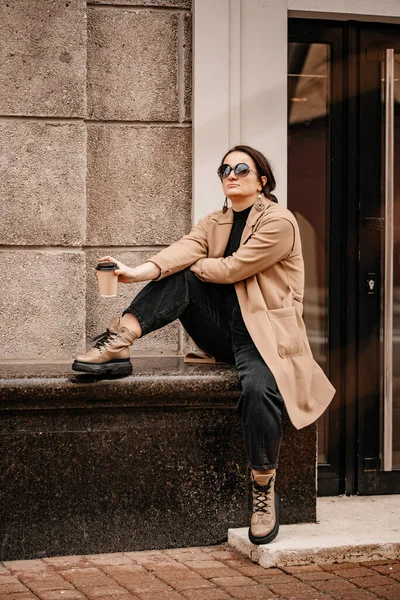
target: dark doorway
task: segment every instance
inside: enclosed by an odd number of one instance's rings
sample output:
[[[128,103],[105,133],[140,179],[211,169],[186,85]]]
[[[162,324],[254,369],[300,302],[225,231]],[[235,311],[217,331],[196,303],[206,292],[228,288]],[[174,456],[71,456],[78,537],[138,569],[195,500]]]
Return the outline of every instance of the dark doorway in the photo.
[[[296,215],[301,229],[306,271],[304,315],[314,356],[335,385],[337,392],[329,410],[318,423],[319,495],[400,493],[400,27],[380,24],[289,19],[288,78],[288,207]]]

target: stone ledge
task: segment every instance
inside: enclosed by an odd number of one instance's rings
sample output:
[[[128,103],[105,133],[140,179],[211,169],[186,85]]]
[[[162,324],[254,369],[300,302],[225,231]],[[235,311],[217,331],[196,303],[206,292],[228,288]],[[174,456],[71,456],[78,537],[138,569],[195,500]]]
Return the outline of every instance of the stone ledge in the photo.
[[[235,407],[231,399],[240,396],[240,384],[234,367],[227,365],[184,364],[182,357],[133,358],[134,372],[131,376],[122,378],[102,378],[88,374],[74,374],[71,370],[70,363],[33,364],[7,363],[0,364],[0,410],[59,408],[107,407],[144,406],[201,406],[212,408],[216,406]]]

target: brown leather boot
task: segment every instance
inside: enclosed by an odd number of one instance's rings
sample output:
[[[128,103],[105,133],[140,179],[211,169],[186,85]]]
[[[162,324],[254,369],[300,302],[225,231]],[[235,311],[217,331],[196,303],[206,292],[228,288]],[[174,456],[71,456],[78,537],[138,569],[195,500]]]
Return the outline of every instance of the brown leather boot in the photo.
[[[129,348],[137,336],[127,328],[119,325],[120,319],[117,317],[113,317],[107,330],[103,333],[93,339],[94,345],[87,353],[76,355],[72,368],[74,371],[87,372],[103,375],[115,375],[119,376],[128,375],[132,373]]]
[[[263,475],[252,475],[253,493],[253,509],[249,531],[249,538],[252,543],[259,545],[269,543],[277,536],[279,529],[279,499],[274,490],[276,472]]]

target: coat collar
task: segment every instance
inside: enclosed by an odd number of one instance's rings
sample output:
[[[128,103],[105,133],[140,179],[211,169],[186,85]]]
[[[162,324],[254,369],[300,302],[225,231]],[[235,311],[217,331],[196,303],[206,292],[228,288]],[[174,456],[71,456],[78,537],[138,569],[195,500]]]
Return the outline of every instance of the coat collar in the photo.
[[[273,202],[267,198],[263,198],[263,203],[265,207],[262,211],[257,210],[254,204],[248,216],[241,238],[241,244],[245,243],[245,242],[251,234],[254,227],[257,222],[265,212],[270,207]],[[232,225],[234,221],[234,215],[233,210],[230,206],[225,214],[221,211],[213,212],[212,218],[220,225],[224,225],[228,224]]]
[[[263,203],[266,208],[262,211],[257,210],[254,204],[251,210],[246,221],[246,226],[253,227],[260,217],[261,217],[265,210],[267,210],[272,203],[272,201],[267,198],[263,198]],[[233,224],[234,220],[234,213],[232,207],[230,207],[225,214],[221,211],[217,211],[212,214],[212,218],[220,224]]]

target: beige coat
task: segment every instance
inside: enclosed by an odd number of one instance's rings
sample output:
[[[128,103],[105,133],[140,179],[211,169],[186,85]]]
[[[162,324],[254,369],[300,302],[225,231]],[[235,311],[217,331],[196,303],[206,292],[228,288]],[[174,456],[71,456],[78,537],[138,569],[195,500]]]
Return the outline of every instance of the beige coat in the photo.
[[[205,282],[224,283],[234,283],[244,322],[256,346],[275,378],[293,425],[299,429],[315,421],[326,409],[335,393],[334,388],[312,356],[303,319],[304,268],[298,224],[293,214],[283,206],[264,198],[264,211],[258,211],[254,205],[250,212],[242,235],[239,249],[231,257],[223,258],[233,222],[233,212],[230,208],[224,215],[222,211],[211,213],[199,222],[190,233],[149,259],[161,268],[160,279],[190,266],[199,278]]]

